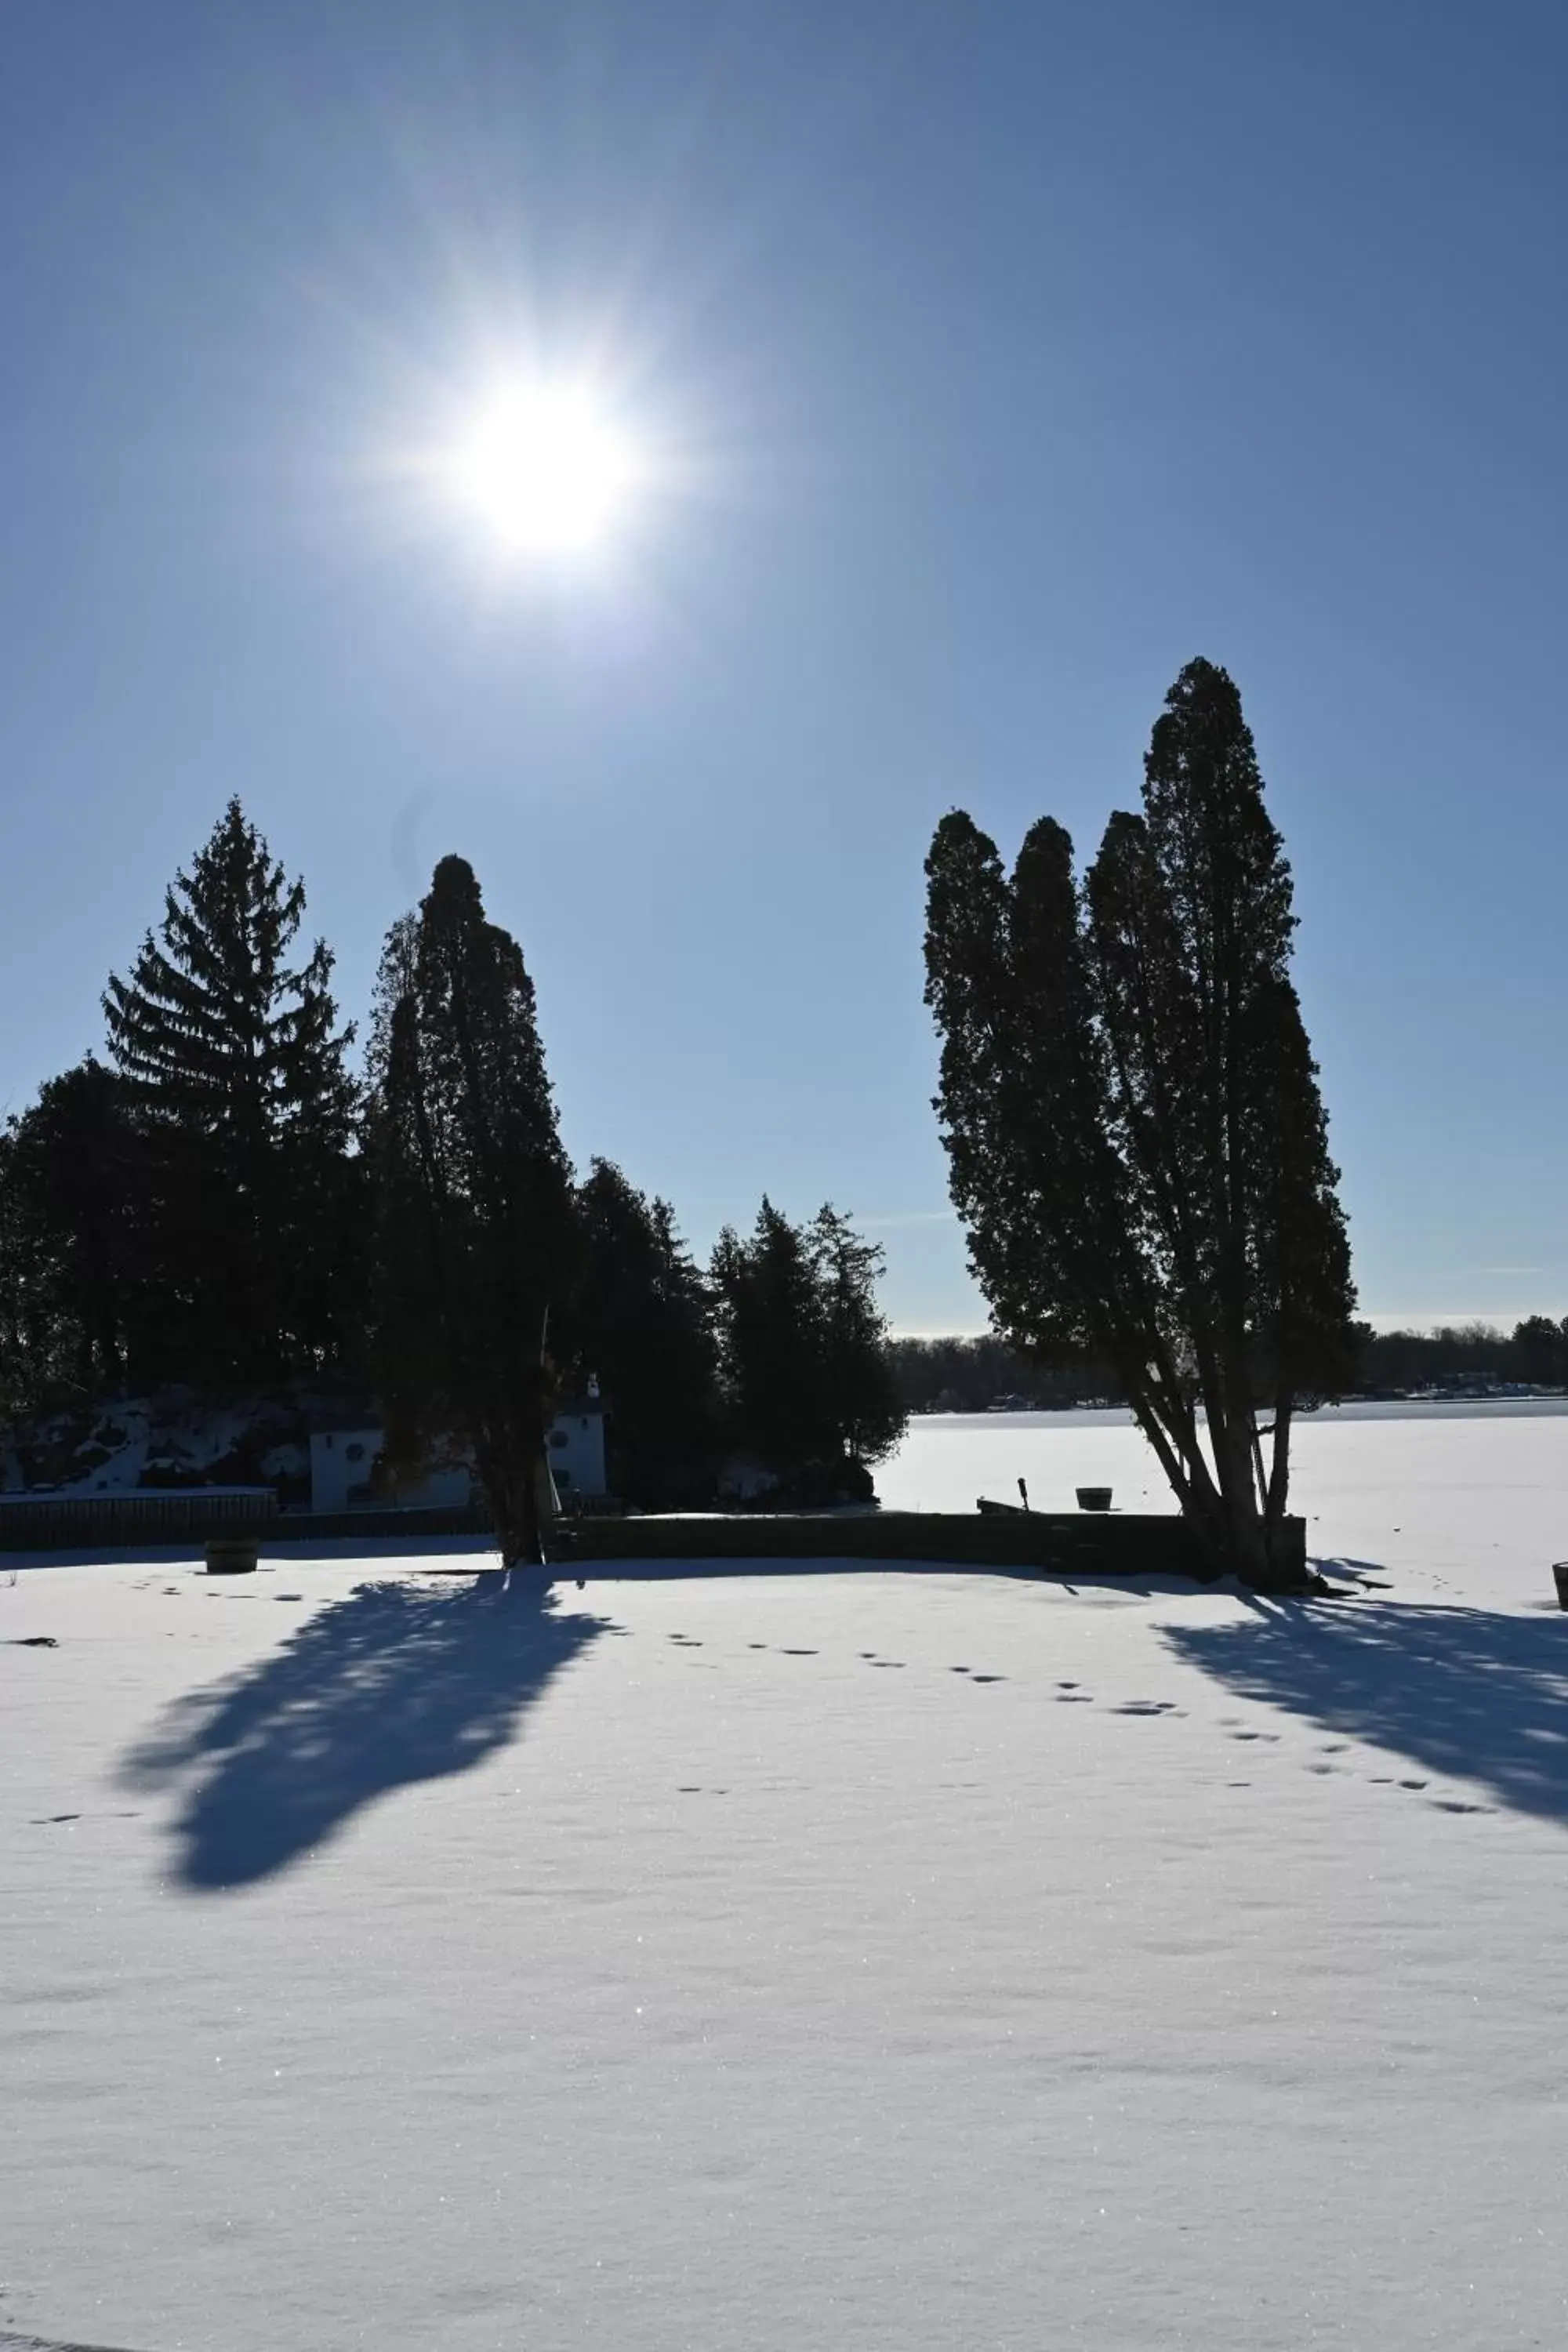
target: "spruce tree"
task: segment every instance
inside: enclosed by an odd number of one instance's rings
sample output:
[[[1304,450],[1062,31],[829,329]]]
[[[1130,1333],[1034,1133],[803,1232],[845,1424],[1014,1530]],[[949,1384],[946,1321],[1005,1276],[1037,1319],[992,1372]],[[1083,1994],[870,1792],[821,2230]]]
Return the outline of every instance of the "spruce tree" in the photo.
[[[300,964],[289,961],[306,903],[302,882],[289,879],[234,798],[205,846],[169,888],[158,936],[149,930],[127,978],[111,975],[104,999],[110,1054],[146,1132],[148,1254],[164,1301],[170,1373],[209,1382],[258,1379],[321,1362],[342,1350],[355,1315],[353,1176],[349,1156],[355,1093],[345,1063],[353,1027],[340,1027],[330,986],[333,957],[321,940]]]
[[[413,1452],[443,1436],[469,1446],[507,1563],[542,1561],[542,1484],[551,1400],[550,1328],[575,1286],[577,1236],[571,1170],[562,1145],[536,1021],[534,989],[516,940],[486,919],[475,874],[460,856],[443,858],[418,911],[392,927],[381,964],[372,1035],[370,1136],[379,1206],[375,1293],[384,1394],[395,1451]]]
[[[764,1196],[752,1234],[744,1240],[726,1227],[716,1246],[710,1269],[718,1307],[724,1381],[735,1439],[805,1500],[868,1491],[867,1466],[889,1451],[905,1423],[874,1293],[882,1254],[858,1238],[848,1222],[827,1203],[810,1224],[797,1227]]]
[[[822,1380],[820,1302],[806,1236],[764,1195],[751,1235],[743,1241],[727,1226],[716,1244],[710,1269],[718,1299],[725,1377],[734,1433],[739,1444],[779,1477],[788,1479],[827,1458],[834,1447]]]
[[[1173,686],[1146,755],[1142,814],[1116,813],[1081,889],[1074,885],[1071,841],[1047,818],[1032,829],[1009,879],[991,842],[959,811],[942,822],[928,859],[927,996],[943,1040],[938,1108],[952,1189],[996,1328],[1012,1342],[1049,1361],[1085,1352],[1111,1367],[1213,1565],[1268,1586],[1294,1577],[1282,1544],[1292,1420],[1300,1404],[1339,1391],[1353,1366],[1349,1249],[1314,1065],[1289,973],[1292,884],[1233,681],[1199,660]]]
[[[837,1442],[852,1465],[868,1467],[886,1457],[903,1433],[909,1415],[900,1397],[886,1320],[877,1301],[876,1287],[886,1260],[880,1245],[865,1242],[845,1215],[826,1202],[807,1230],[819,1303],[819,1328],[826,1404]]]
[[[681,1239],[669,1204],[639,1192],[615,1164],[598,1158],[576,1195],[584,1253],[581,1287],[570,1318],[571,1343],[582,1374],[597,1373],[608,1409],[609,1467],[615,1491],[646,1507],[706,1500],[711,1495],[719,1440],[716,1346],[710,1290]]]

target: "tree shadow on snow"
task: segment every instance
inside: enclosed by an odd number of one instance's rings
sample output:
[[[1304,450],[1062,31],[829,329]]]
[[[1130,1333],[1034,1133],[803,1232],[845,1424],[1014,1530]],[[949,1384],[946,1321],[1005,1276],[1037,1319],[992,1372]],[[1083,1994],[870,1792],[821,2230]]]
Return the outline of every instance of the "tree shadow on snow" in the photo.
[[[1486,1784],[1501,1802],[1521,1812],[1568,1821],[1568,1619],[1372,1600],[1331,1605],[1258,1602],[1244,1623],[1162,1628],[1173,1651],[1246,1698],[1289,1708],[1324,1728],[1397,1751],[1430,1770]]]
[[[277,1652],[253,1668],[173,1704],[157,1727],[127,1759],[121,1778],[141,1790],[185,1785],[184,1805],[175,1825],[181,1881],[193,1890],[217,1891],[248,1885],[286,1868],[329,1840],[357,1810],[398,1787],[467,1770],[509,1741],[554,1675],[601,1633],[607,1620],[578,1613],[557,1615],[540,1580],[493,1572],[459,1591],[433,1592],[401,1582],[367,1583],[312,1617]]]

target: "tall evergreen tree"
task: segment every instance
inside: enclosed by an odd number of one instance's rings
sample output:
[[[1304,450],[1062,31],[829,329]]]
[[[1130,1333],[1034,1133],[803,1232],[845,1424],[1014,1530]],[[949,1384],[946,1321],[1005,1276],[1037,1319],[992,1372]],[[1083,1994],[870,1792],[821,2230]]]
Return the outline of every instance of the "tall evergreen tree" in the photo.
[[[888,1325],[877,1301],[876,1287],[886,1261],[883,1248],[858,1236],[847,1217],[826,1203],[808,1227],[808,1241],[818,1297],[820,1340],[826,1405],[837,1439],[852,1464],[868,1466],[885,1458],[902,1433],[908,1421],[891,1354]]]
[[[1003,1335],[1047,1359],[1084,1349],[1110,1365],[1212,1561],[1264,1586],[1291,1578],[1279,1535],[1288,1499],[1291,1423],[1300,1402],[1336,1392],[1352,1371],[1353,1286],[1316,1072],[1289,974],[1292,885],[1234,684],[1223,670],[1198,660],[1175,681],[1146,755],[1142,814],[1115,814],[1080,893],[1075,887],[1069,837],[1048,819],[1032,828],[1009,880],[991,842],[957,811],[940,824],[928,860],[927,998],[943,1038],[939,1108],[954,1203],[968,1230],[972,1263]]]
[[[80,1066],[43,1085],[36,1102],[0,1136],[0,1285],[13,1388],[19,1402],[35,1411],[67,1394],[76,1401],[102,1397],[124,1386],[140,1370],[155,1309],[142,1274],[138,1223],[141,1141],[121,1081],[89,1056]]]
[[[571,1170],[562,1146],[536,1022],[535,992],[517,941],[486,919],[475,874],[460,856],[438,864],[429,894],[389,934],[379,974],[371,1045],[371,1141],[379,1200],[376,1290],[384,1393],[395,1449],[412,1451],[444,1434],[469,1445],[507,1562],[542,1560],[541,1497],[551,1388],[550,1326],[574,1287],[578,1247]]]
[[[820,1302],[805,1235],[764,1195],[751,1235],[744,1241],[729,1226],[719,1236],[710,1267],[718,1301],[724,1370],[734,1433],[740,1444],[778,1475],[788,1475],[827,1458],[834,1448],[821,1376]]]
[[[722,1364],[734,1434],[740,1443],[787,1485],[834,1491],[858,1488],[866,1467],[888,1452],[905,1423],[873,1290],[881,1258],[828,1203],[807,1226],[796,1226],[764,1196],[752,1233],[744,1240],[726,1227],[716,1246],[710,1270],[718,1305]]]
[[[609,1408],[608,1433],[612,1486],[625,1496],[647,1507],[700,1501],[711,1494],[719,1444],[717,1349],[709,1287],[680,1237],[669,1204],[638,1192],[616,1165],[599,1158],[577,1193],[584,1252],[582,1286],[570,1318],[573,1348],[583,1373],[597,1373]]]
[[[342,1351],[356,1314],[354,1171],[349,1158],[355,1094],[345,1063],[353,1027],[340,1028],[330,984],[333,958],[321,940],[300,964],[289,961],[306,904],[302,882],[289,880],[235,798],[205,846],[169,888],[158,936],[148,933],[127,978],[111,975],[104,999],[110,1055],[147,1131],[150,1252],[166,1306],[167,1371],[205,1381],[252,1380],[320,1362]]]

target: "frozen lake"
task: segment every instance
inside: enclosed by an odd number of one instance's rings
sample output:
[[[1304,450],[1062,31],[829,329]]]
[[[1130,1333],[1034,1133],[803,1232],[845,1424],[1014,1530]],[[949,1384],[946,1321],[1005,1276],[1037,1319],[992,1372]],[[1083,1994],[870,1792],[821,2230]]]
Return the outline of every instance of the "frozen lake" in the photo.
[[[1379,1563],[1401,1568],[1426,1590],[1446,1590],[1454,1572],[1499,1570],[1516,1557],[1540,1587],[1543,1563],[1568,1551],[1568,1398],[1510,1402],[1370,1403],[1328,1409],[1300,1420],[1293,1446],[1291,1507],[1308,1519],[1308,1552],[1324,1558],[1368,1551]],[[917,1416],[897,1454],[876,1472],[879,1493],[887,1508],[972,1510],[979,1495],[1016,1501],[1020,1475],[1037,1509],[1073,1510],[1079,1485],[1110,1485],[1121,1508],[1163,1511],[1175,1507],[1168,1484],[1129,1414],[1119,1412]]]
[[[1363,1566],[1363,1599],[1265,1607],[1223,1591],[901,1572],[595,1581],[546,1613],[408,1563],[278,1563],[243,1584],[208,1580],[188,1563],[31,1570],[0,1593],[0,2331],[145,2352],[502,2351],[999,2351],[1534,2347],[1563,2341],[1562,1956],[1568,1944],[1568,1620],[1551,1608],[1550,1559],[1568,1555],[1568,1432],[1558,1411],[1326,1415],[1303,1429],[1298,1495],[1318,1553]],[[1042,1506],[1090,1478],[1159,1500],[1138,1436],[1114,1415],[921,1422],[881,1483],[889,1502],[963,1503],[1025,1475]]]

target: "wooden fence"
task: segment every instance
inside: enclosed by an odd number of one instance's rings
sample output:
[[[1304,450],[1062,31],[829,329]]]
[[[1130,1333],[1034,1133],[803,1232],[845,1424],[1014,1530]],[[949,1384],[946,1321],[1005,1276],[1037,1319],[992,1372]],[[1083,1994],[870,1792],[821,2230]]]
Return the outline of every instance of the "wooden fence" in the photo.
[[[279,1516],[276,1494],[269,1488],[208,1488],[185,1490],[149,1489],[89,1496],[0,1494],[0,1550],[16,1551],[83,1549],[131,1545],[157,1546],[203,1541],[210,1535],[252,1530],[263,1538],[275,1530]]]

